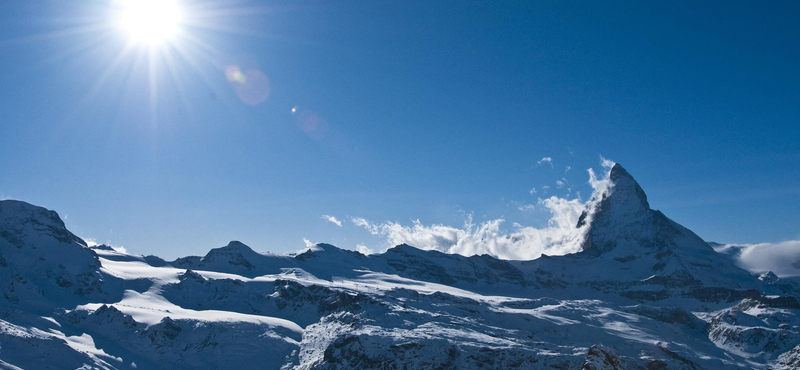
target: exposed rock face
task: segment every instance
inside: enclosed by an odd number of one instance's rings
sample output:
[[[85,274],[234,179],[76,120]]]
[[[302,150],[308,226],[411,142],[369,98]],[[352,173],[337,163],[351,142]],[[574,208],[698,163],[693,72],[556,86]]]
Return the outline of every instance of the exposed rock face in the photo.
[[[772,369],[779,370],[794,370],[800,368],[800,344],[791,350],[779,356],[777,360],[773,365]]]
[[[580,370],[626,370],[622,363],[622,361],[614,351],[602,345],[593,345],[589,350],[586,360]]]

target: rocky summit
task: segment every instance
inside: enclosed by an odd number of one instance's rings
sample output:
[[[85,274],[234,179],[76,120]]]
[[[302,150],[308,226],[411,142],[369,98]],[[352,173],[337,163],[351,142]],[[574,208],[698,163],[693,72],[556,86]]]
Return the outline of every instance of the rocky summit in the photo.
[[[770,273],[755,275],[736,266],[728,255],[716,252],[708,242],[649,206],[644,190],[619,163],[611,169],[608,186],[595,194],[574,229],[583,242],[581,252],[562,256],[546,256],[530,261],[507,261],[488,256],[453,255],[402,245],[369,256],[322,243],[291,255],[260,253],[235,240],[202,256],[183,257],[173,261],[125,253],[106,246],[90,246],[67,229],[57,213],[19,201],[0,201],[0,369],[551,369],[797,369],[800,363],[800,288]]]

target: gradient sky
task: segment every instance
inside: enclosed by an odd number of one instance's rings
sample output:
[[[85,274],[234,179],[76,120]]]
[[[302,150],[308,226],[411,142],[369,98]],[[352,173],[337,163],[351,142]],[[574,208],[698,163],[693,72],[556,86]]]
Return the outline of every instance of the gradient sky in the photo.
[[[733,243],[776,242],[800,238],[800,8],[800,2],[597,2],[297,1],[185,1],[187,22],[180,37],[157,52],[138,46],[122,54],[128,38],[111,22],[111,1],[8,0],[0,2],[0,198],[20,199],[58,211],[71,230],[80,236],[128,248],[130,252],[173,257],[203,253],[236,238],[260,251],[290,252],[304,247],[303,238],[351,249],[360,244],[379,249],[384,241],[350,222],[350,218],[460,226],[470,213],[477,222],[499,218],[529,226],[544,226],[550,214],[536,203],[541,196],[589,197],[587,168],[599,168],[600,155],[623,164],[647,192],[651,205],[708,240]],[[230,79],[233,66],[267,76],[269,97],[255,105],[265,84],[240,92]],[[329,214],[344,222],[340,227],[321,218]],[[557,187],[556,180],[566,180],[574,190]],[[553,162],[537,164],[545,156]]]

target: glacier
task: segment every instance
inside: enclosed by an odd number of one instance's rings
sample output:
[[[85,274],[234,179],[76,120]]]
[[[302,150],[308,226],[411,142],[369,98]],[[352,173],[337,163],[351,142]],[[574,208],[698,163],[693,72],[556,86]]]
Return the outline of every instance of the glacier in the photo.
[[[610,170],[609,186],[596,191],[574,228],[581,251],[563,256],[545,256],[529,261],[501,260],[488,255],[463,256],[399,245],[378,254],[367,255],[320,243],[294,254],[259,253],[237,240],[208,252],[205,256],[189,256],[170,261],[89,244],[69,231],[56,212],[20,201],[0,200],[0,369],[586,369],[800,369],[800,283],[770,272],[755,274],[738,267],[727,249],[706,241],[650,206],[644,190],[620,164]]]

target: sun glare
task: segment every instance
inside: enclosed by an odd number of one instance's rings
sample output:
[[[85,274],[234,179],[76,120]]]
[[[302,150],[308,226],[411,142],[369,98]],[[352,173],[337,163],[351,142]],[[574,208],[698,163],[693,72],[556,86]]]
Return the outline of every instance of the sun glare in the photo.
[[[158,44],[172,39],[179,33],[184,14],[177,0],[121,0],[121,11],[119,21],[120,28],[135,42],[151,44]]]

